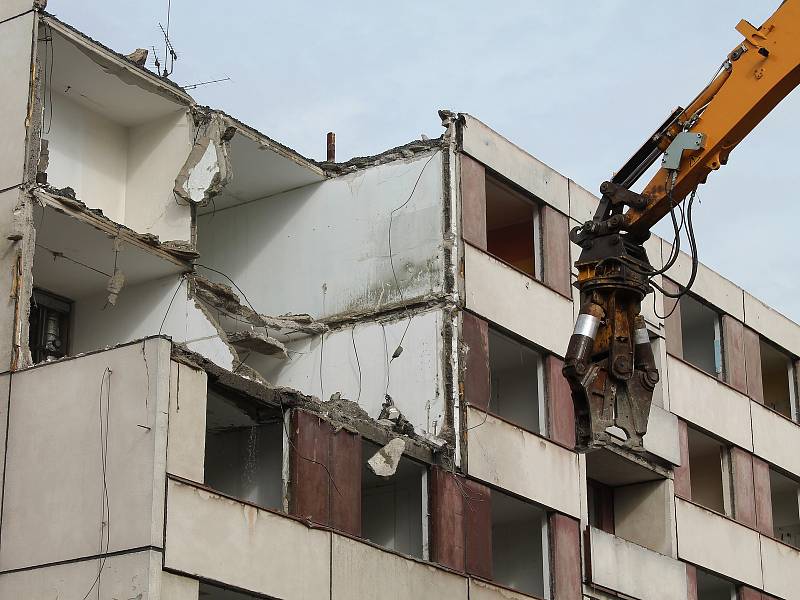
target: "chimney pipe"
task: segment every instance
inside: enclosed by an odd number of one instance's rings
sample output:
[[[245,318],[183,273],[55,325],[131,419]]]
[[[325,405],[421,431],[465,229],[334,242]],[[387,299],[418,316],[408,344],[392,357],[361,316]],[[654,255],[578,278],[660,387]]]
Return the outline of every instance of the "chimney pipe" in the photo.
[[[327,132],[327,162],[335,162],[335,132]]]

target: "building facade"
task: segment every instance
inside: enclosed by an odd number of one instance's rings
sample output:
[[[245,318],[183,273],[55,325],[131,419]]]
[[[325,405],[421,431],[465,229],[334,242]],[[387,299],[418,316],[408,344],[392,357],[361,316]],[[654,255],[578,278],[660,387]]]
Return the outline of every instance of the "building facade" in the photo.
[[[569,229],[591,218],[598,199],[469,115],[440,110],[444,134],[343,163],[311,161],[223,112],[198,105],[184,90],[63,23],[28,0],[14,0],[0,7],[0,48],[4,61],[0,102],[0,287],[0,356],[4,394],[0,404],[0,599],[119,598],[186,600],[421,598],[501,599],[790,600],[800,598],[800,430],[797,396],[800,327],[701,264],[694,288],[676,304],[658,293],[642,304],[660,373],[643,454],[631,452],[620,442],[586,454],[575,453],[574,412],[561,364],[579,307]],[[682,253],[673,269],[656,281],[669,291],[688,280],[692,261]],[[671,255],[671,243],[652,236],[646,251],[657,269]]]

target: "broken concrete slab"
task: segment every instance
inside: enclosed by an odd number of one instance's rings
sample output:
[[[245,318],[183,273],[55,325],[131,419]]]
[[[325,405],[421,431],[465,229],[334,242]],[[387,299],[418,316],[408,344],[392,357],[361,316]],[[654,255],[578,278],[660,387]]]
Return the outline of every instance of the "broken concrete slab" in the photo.
[[[394,438],[371,457],[367,462],[369,469],[375,474],[382,477],[389,477],[395,474],[399,463],[405,449],[405,440],[402,438]]]
[[[251,330],[242,330],[240,331],[227,333],[228,340],[234,347],[267,356],[272,356],[284,359],[288,358],[287,349],[283,343],[265,333]]]

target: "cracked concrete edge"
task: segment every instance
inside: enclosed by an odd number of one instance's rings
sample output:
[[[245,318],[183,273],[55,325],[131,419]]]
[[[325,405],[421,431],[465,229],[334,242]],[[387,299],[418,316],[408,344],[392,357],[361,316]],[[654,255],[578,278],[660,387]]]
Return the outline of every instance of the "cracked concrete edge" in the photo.
[[[173,192],[183,200],[193,205],[204,206],[221,193],[226,185],[232,181],[233,171],[230,155],[229,141],[235,133],[230,128],[220,114],[213,111],[206,111],[195,107],[191,110],[196,130],[195,135],[196,140],[187,159],[176,177]],[[217,170],[204,189],[202,197],[198,199],[194,197],[188,187],[192,174],[202,163],[208,150],[213,145],[215,152]]]

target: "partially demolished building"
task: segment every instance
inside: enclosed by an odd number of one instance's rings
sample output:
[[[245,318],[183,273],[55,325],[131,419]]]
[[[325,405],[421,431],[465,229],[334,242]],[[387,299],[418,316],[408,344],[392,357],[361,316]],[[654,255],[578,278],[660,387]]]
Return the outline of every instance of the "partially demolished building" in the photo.
[[[0,407],[0,598],[123,598],[185,600],[420,598],[490,600],[536,598],[563,600],[626,598],[681,600],[800,598],[800,439],[796,380],[800,327],[702,265],[693,292],[674,307],[659,294],[646,300],[647,322],[661,373],[643,453],[631,453],[620,443],[586,455],[574,453],[574,415],[560,365],[578,308],[568,229],[590,218],[598,199],[468,115],[441,111],[443,135],[343,163],[311,161],[222,112],[197,105],[185,91],[22,0],[0,7],[0,49],[4,64],[0,102],[0,287],[0,361],[3,367]],[[670,253],[669,243],[653,237],[647,249],[655,267]],[[684,255],[663,286],[687,280],[690,260]]]

